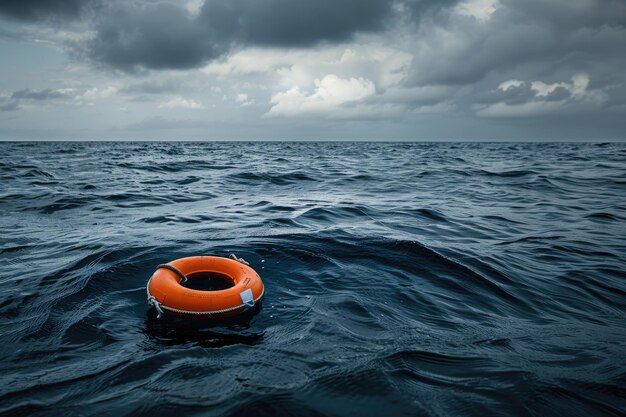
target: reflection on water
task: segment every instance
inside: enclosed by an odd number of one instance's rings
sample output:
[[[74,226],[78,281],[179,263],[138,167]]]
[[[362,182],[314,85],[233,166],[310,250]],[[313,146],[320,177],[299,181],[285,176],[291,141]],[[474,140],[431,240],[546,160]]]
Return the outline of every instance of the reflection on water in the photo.
[[[238,344],[253,345],[259,343],[263,337],[263,331],[255,331],[251,323],[255,315],[261,311],[261,303],[259,302],[251,309],[235,317],[217,318],[201,318],[179,317],[168,315],[158,318],[154,309],[148,309],[145,330],[145,334],[157,343],[167,346],[182,344],[195,344],[205,348],[220,347]]]

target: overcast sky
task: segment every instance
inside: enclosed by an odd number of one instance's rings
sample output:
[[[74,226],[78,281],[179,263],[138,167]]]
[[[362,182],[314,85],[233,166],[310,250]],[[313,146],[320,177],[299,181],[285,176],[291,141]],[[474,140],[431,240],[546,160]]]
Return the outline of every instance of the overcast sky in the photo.
[[[1,0],[0,5],[0,139],[157,139],[258,140],[626,140],[626,0],[97,0]]]

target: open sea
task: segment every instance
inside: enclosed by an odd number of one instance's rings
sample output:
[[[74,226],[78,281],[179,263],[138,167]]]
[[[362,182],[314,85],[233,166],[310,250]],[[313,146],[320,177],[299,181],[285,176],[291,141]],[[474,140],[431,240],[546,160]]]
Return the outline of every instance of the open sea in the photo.
[[[388,143],[72,143],[0,143],[0,415],[15,416],[504,416],[626,416],[626,144]],[[158,264],[191,255],[227,256],[232,253],[247,260],[262,277],[267,292],[258,314],[238,320],[215,322],[154,317],[146,302],[146,283]]]

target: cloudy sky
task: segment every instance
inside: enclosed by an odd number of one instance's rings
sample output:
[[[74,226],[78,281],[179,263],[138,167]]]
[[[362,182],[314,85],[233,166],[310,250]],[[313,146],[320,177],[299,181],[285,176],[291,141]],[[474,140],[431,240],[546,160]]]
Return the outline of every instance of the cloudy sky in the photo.
[[[273,140],[626,140],[626,0],[63,0],[1,0],[0,5],[0,139],[142,139]]]

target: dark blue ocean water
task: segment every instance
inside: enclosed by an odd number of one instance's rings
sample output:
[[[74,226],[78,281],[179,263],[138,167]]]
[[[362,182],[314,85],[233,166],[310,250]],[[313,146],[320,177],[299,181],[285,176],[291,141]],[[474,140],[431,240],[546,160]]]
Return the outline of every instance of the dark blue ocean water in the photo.
[[[193,143],[0,143],[0,415],[177,415],[322,416],[618,416],[626,411],[626,144]],[[145,285],[157,264],[185,256],[232,253],[247,259],[265,281],[266,296],[259,314],[236,322],[215,323],[157,319],[147,305]]]

